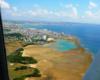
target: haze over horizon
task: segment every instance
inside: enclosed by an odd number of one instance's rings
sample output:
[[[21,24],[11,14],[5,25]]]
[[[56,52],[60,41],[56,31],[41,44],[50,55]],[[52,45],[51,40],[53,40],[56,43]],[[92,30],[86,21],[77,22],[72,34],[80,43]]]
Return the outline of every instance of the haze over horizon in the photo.
[[[0,0],[1,9],[2,17],[3,20],[11,20],[28,21],[39,21],[56,22],[74,22],[85,23],[89,23],[100,24],[100,8],[99,4],[100,6],[100,1],[98,0],[86,0],[82,1],[78,0],[41,0],[43,1],[35,0],[19,0],[21,1],[17,0]]]

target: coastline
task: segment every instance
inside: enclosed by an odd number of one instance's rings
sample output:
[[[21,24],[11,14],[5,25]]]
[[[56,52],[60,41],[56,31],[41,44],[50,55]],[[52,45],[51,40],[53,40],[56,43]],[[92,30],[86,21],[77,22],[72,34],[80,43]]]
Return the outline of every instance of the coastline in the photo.
[[[49,77],[47,76],[51,76],[53,79],[58,80],[64,79],[65,80],[69,79],[70,80],[82,80],[83,77],[85,73],[92,61],[92,58],[90,53],[86,51],[86,49],[82,47],[80,42],[76,37],[63,34],[64,33],[59,33],[46,30],[41,30],[35,29],[37,30],[24,29],[18,28],[16,25],[16,28],[11,28],[11,31],[5,34],[7,34],[4,40],[7,40],[6,46],[7,54],[10,55],[12,54],[12,52],[16,52],[16,50],[19,48],[23,48],[22,57],[30,57],[34,58],[39,62],[35,64],[30,64],[29,66],[37,68],[40,70],[42,76],[37,78],[39,79],[37,80],[47,80],[45,79]],[[78,47],[76,48],[72,48],[69,50],[64,51],[60,52],[60,51],[54,49],[44,45],[46,44],[48,45],[54,43],[59,39],[62,39],[76,45]],[[19,76],[21,74],[19,74],[12,70],[12,65],[9,66],[9,71],[14,73],[15,74]],[[27,80],[34,79],[35,79],[35,77],[31,77]],[[18,66],[15,62],[14,66],[16,67]],[[17,33],[17,38],[15,33],[13,33],[13,31]],[[10,75],[13,75],[13,73],[10,73]],[[8,35],[9,33],[9,37],[7,37]],[[6,28],[9,29],[9,27]],[[64,42],[63,45],[65,44]],[[69,46],[64,46],[67,47]],[[21,65],[23,64],[18,64]],[[59,44],[58,46],[60,46]],[[11,52],[9,51],[13,51]],[[73,75],[74,73],[74,77]]]

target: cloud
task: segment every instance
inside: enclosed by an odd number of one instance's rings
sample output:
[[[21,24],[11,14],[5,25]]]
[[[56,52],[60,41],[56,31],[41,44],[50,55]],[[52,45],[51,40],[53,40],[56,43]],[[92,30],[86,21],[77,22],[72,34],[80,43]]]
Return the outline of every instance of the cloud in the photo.
[[[95,21],[100,21],[100,14],[99,16],[100,12],[99,11],[95,12],[89,10],[85,12],[84,19],[88,19],[86,20],[97,22]]]
[[[29,9],[28,14],[34,17],[41,17],[39,18],[44,17],[49,17],[50,13],[51,12],[46,9],[40,8],[35,8],[37,9],[30,10]]]
[[[96,24],[100,23],[100,14],[99,16],[100,12],[99,10],[96,12],[94,12],[90,10],[89,10],[85,12],[85,14],[80,17],[80,21],[82,22],[93,23],[98,23]]]
[[[56,11],[45,9],[40,8],[35,10],[31,10],[29,11],[29,15],[30,15],[34,17],[43,18],[57,18],[55,19],[60,18],[68,18],[66,17],[75,18],[77,15],[77,9],[76,8],[72,8],[71,15],[68,11],[67,13],[67,10],[60,10]]]
[[[44,8],[41,6],[37,4],[31,5],[34,7],[30,10],[28,10],[26,11],[21,9],[21,7],[19,10],[17,6],[13,6],[9,4],[9,3],[4,0],[0,0],[0,4],[3,9],[9,9],[5,11],[7,12],[8,11],[12,18],[13,16],[15,18],[16,17],[20,17],[18,18],[22,17],[20,18],[27,17],[31,17],[31,20],[33,18],[48,19],[55,19],[56,20],[61,19],[65,19],[74,18],[74,19],[78,17],[78,12],[77,7],[72,4],[63,5],[65,4],[61,3],[63,4],[60,4],[59,10],[53,10],[55,9],[51,10],[47,8]]]
[[[6,9],[10,9],[10,5],[4,0],[0,0],[0,2],[1,8]]]
[[[89,22],[96,23],[99,21],[100,21],[100,14],[99,16],[100,13],[98,9],[97,7],[96,9],[97,5],[97,4],[91,1],[90,1],[86,12],[85,10],[82,15],[80,17],[81,21],[82,19],[84,23],[85,20],[85,22]],[[95,12],[95,10],[96,10],[96,11]]]
[[[67,12],[71,12],[69,14],[73,17],[75,18],[76,17],[77,19],[78,15],[78,11],[76,7],[72,4],[67,4],[66,6],[65,4],[65,8],[69,11]]]
[[[0,6],[2,10],[2,14],[4,11],[9,14],[6,14],[14,17],[23,16],[26,11],[24,12],[25,11],[20,11],[20,9],[16,8],[18,7],[12,6],[7,2],[4,0],[0,0]]]
[[[93,2],[90,1],[89,4],[88,8],[91,9],[92,9],[97,7],[97,4]]]
[[[89,17],[94,17],[95,16],[93,12],[91,11],[86,11],[86,15]]]
[[[47,8],[44,8],[37,4],[35,4],[34,6],[33,4],[33,9],[21,12],[23,11],[20,9],[15,8],[17,7],[13,7],[12,11],[11,15],[12,13],[12,16],[15,16],[13,17],[18,16],[24,17],[23,16],[34,18],[47,19],[56,19],[54,20],[63,19],[67,19],[72,18],[70,19],[74,18],[72,19],[78,18],[78,12],[76,7],[71,4],[65,5],[63,5],[63,6],[58,9],[60,10],[51,10]]]
[[[77,9],[78,8],[74,7],[72,9],[73,16],[77,17],[78,15]]]
[[[10,14],[15,17],[22,16],[20,14],[13,12]]]
[[[10,14],[14,17],[24,17],[27,16],[25,17],[29,16],[28,12],[24,11],[22,13],[22,11],[17,9],[16,7],[15,10],[12,9]]]

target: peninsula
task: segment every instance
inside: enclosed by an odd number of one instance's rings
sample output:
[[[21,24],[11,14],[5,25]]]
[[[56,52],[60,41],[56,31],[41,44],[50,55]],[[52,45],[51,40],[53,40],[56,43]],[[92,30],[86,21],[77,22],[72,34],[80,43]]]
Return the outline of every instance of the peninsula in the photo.
[[[7,52],[8,66],[10,78],[12,80],[82,80],[88,68],[92,61],[92,55],[86,49],[82,47],[80,41],[75,36],[67,35],[62,32],[63,33],[59,33],[47,30],[48,29],[37,29],[33,28],[33,29],[28,28],[24,28],[20,26],[17,24],[12,24],[4,23],[4,32],[6,48]]]

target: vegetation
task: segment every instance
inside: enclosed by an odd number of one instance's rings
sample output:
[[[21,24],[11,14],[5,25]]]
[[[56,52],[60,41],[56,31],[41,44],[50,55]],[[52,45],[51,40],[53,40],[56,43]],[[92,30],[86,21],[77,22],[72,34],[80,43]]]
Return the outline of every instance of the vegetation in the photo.
[[[16,64],[13,66],[13,70],[10,70],[14,73],[13,74],[17,75],[11,79],[15,80],[23,80],[28,77],[40,77],[41,76],[40,71],[36,68],[32,68],[25,65],[26,64],[33,64],[37,63],[37,60],[31,57],[23,57],[22,55],[22,51],[25,49],[21,48],[18,48],[16,51],[7,56],[8,61],[11,63],[16,63],[20,64],[20,66],[16,66],[18,65]],[[19,72],[20,72],[25,74],[20,75],[19,76]],[[29,73],[24,73],[27,72]],[[10,67],[11,67],[11,66],[10,65]]]
[[[12,63],[16,63],[27,64],[32,64],[37,63],[37,60],[31,57],[22,57],[22,52],[20,52],[24,49],[21,48],[19,49],[13,53],[7,56],[8,61]]]
[[[4,31],[4,33],[11,31],[10,29],[3,29]]]
[[[18,52],[25,50],[22,48],[19,48],[15,51]]]
[[[16,37],[14,36],[18,37],[23,37],[23,35],[19,33],[9,33],[7,34],[4,35],[6,36]]]
[[[31,67],[23,66],[19,66],[21,67],[17,67],[13,70],[17,71],[21,70],[25,70]]]
[[[41,76],[40,72],[37,68],[33,68],[33,71],[31,75],[29,76],[36,77],[40,77]]]
[[[20,76],[22,77],[15,78],[12,80],[23,80],[27,77],[24,76]]]
[[[8,33],[4,35],[6,38],[9,37],[14,37],[20,40],[22,39],[23,35],[19,33]]]
[[[23,80],[28,77],[41,77],[40,71],[36,68],[33,68],[33,70],[31,74],[23,75],[19,77],[12,79],[15,80]]]

